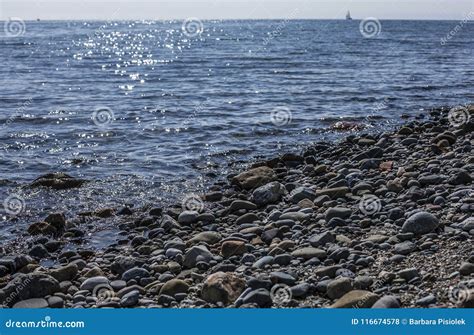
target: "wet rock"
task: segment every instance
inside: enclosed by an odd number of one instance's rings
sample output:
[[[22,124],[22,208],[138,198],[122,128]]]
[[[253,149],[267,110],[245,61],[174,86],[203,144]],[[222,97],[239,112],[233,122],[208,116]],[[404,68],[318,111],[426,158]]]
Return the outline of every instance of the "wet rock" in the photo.
[[[239,277],[232,273],[216,272],[208,277],[204,283],[201,294],[202,298],[208,302],[215,303],[221,302],[225,304],[232,304],[238,298],[245,288],[245,281]]]
[[[431,294],[427,296],[419,299],[416,302],[417,305],[425,307],[436,303],[436,297],[433,295]]]
[[[395,245],[394,249],[394,253],[397,254],[403,255],[407,255],[409,254],[416,249],[416,244],[410,241],[405,241]]]
[[[402,232],[411,232],[417,235],[427,234],[434,231],[439,225],[439,220],[433,215],[427,212],[419,212],[410,216],[405,222],[402,227]]]
[[[255,210],[257,209],[257,205],[254,203],[249,201],[241,200],[234,200],[231,204],[229,208],[230,213],[231,212],[234,212],[242,209],[247,210]],[[256,192],[258,190],[257,188]]]
[[[86,181],[82,179],[78,179],[64,173],[56,172],[58,173],[50,173],[39,177],[33,181],[30,185],[32,187],[41,187],[39,186],[48,187],[58,190],[69,189],[74,188],[81,187]]]
[[[245,189],[250,190],[276,180],[276,176],[275,172],[271,168],[264,166],[260,167],[257,167],[241,173],[232,179],[232,183],[237,185]]]
[[[29,255],[35,258],[40,259],[47,258],[49,255],[49,253],[47,249],[42,244],[38,244],[31,248],[28,253],[29,253]]]

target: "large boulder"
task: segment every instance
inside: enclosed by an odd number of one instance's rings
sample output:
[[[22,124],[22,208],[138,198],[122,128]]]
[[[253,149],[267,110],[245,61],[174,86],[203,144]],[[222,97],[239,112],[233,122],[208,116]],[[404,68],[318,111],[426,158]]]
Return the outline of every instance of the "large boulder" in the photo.
[[[239,277],[231,273],[217,272],[208,277],[204,283],[201,294],[202,298],[207,301],[212,303],[216,303],[221,302],[225,304],[230,304],[234,302],[238,298],[245,288],[245,281]]]

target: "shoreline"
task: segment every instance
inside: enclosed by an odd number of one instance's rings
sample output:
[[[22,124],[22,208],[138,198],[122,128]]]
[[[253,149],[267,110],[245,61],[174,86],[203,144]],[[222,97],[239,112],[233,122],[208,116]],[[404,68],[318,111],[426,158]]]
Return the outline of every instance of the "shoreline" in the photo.
[[[351,135],[336,143],[316,142],[299,154],[287,153],[273,159],[252,164],[246,171],[229,175],[229,182],[216,183],[204,196],[190,194],[173,206],[148,208],[106,208],[93,212],[76,213],[75,217],[66,217],[61,213],[45,213],[43,222],[31,222],[28,233],[35,238],[30,249],[21,254],[0,255],[0,303],[8,307],[313,307],[471,307],[474,303],[473,284],[474,265],[473,238],[474,232],[472,175],[474,168],[472,150],[474,105],[455,110],[441,108],[431,110],[425,119],[405,122],[394,131]],[[119,231],[119,242],[103,250],[80,249],[65,250],[66,244],[87,239],[81,226],[91,224],[95,220],[112,220]],[[61,189],[87,186],[81,181],[58,173],[37,179],[31,186]],[[44,268],[37,263],[53,258],[59,265],[54,268]]]

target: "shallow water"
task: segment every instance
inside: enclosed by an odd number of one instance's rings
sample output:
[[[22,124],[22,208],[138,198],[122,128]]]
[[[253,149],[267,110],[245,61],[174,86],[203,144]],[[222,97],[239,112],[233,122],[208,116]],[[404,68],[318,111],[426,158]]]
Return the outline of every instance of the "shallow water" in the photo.
[[[415,115],[431,107],[472,102],[474,95],[474,24],[465,24],[445,46],[439,42],[460,23],[453,21],[381,21],[381,32],[373,38],[365,38],[359,29],[359,21],[297,21],[202,21],[202,33],[194,34],[182,29],[182,22],[26,22],[24,36],[0,38],[0,49],[2,88],[0,92],[0,194],[2,199],[13,193],[24,199],[25,207],[12,226],[11,221],[0,223],[0,230],[15,235],[15,229],[53,209],[71,211],[127,203],[165,203],[169,197],[200,190],[214,180],[225,177],[236,163],[295,149],[314,140],[338,138],[339,134],[328,131],[330,125],[341,119],[369,124],[376,131],[399,123],[401,114]],[[85,189],[60,192],[19,188],[25,183],[49,171],[62,171],[92,180]]]

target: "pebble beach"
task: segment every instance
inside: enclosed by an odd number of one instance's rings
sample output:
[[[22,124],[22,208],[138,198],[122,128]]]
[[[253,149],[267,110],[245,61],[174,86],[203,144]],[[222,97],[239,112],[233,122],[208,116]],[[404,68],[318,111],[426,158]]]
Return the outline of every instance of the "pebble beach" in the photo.
[[[474,105],[434,108],[407,120],[395,130],[367,133],[353,126],[339,142],[314,142],[296,152],[284,152],[274,158],[249,164],[246,169],[233,172],[204,192],[194,192],[172,205],[124,206],[77,213],[45,212],[42,221],[29,222],[21,237],[26,242],[21,251],[11,243],[0,248],[0,303],[3,307],[30,308],[349,308],[474,307],[474,226],[473,155]],[[24,184],[24,188],[45,189],[55,192],[88,187],[88,180],[55,171]],[[100,220],[112,223],[119,231],[117,241],[102,249],[84,248],[88,227]],[[46,265],[45,260],[53,260],[52,265]]]

